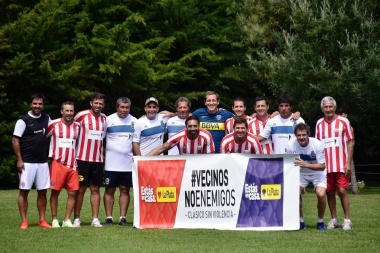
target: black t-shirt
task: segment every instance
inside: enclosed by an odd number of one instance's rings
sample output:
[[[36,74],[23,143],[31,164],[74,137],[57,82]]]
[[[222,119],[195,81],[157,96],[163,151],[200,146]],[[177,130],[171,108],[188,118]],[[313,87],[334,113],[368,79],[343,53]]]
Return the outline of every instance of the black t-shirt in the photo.
[[[49,116],[43,112],[39,118],[33,118],[27,113],[21,118],[25,123],[25,130],[20,140],[20,149],[22,158],[24,162],[29,163],[43,163],[47,162],[47,154],[46,149],[47,145],[46,138],[46,133],[48,125],[49,120]]]

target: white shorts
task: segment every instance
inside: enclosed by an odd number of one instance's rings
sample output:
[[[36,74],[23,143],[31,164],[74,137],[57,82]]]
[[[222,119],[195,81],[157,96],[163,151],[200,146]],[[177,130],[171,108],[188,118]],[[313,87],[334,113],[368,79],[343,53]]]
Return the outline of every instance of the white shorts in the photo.
[[[21,174],[20,172],[19,175],[19,189],[26,190],[30,190],[32,187],[34,182],[36,190],[42,190],[50,188],[50,175],[48,163],[47,162],[45,163],[24,163],[24,169]]]
[[[327,180],[326,175],[324,171],[317,172],[311,173],[300,173],[300,186],[304,188],[306,188],[311,182],[315,188],[319,186],[320,187],[327,188]]]

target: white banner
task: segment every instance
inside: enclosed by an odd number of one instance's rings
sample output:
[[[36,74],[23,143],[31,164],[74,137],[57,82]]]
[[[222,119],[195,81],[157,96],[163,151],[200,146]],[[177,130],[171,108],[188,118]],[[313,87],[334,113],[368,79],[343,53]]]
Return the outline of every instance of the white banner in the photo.
[[[294,160],[298,155],[259,155],[237,154],[204,154],[202,155],[155,156],[134,156],[133,176],[134,194],[134,227],[139,228],[197,228],[247,230],[299,230],[299,167],[294,167]]]

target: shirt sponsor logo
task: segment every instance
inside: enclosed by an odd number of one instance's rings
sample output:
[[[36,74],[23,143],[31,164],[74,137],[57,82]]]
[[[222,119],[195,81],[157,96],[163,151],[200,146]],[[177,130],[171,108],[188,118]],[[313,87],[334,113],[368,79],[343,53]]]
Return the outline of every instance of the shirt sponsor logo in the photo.
[[[200,125],[200,127],[206,130],[225,130],[224,123],[219,123],[205,122],[201,122]]]

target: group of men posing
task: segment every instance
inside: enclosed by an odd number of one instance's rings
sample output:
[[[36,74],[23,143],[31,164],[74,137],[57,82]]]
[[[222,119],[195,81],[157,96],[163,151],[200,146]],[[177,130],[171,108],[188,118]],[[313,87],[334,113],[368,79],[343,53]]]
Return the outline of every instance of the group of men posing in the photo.
[[[13,148],[16,155],[20,181],[18,203],[21,219],[21,229],[29,228],[27,218],[28,194],[34,183],[38,193],[37,204],[40,218],[39,227],[60,227],[57,216],[58,196],[63,187],[67,189],[68,197],[62,227],[81,227],[80,214],[86,190],[90,187],[90,200],[92,211],[92,219],[91,226],[98,227],[102,226],[99,220],[100,197],[99,188],[104,182],[105,190],[103,198],[106,215],[105,225],[113,225],[112,213],[116,188],[120,189],[119,203],[120,207],[119,225],[127,226],[126,216],[130,200],[129,192],[132,185],[132,175],[133,155],[140,156],[158,155],[166,152],[170,155],[218,153],[279,154],[301,154],[294,164],[301,167],[300,188],[300,229],[306,228],[302,212],[302,194],[309,183],[313,183],[318,200],[318,214],[317,229],[325,230],[323,218],[326,206],[326,192],[331,215],[327,228],[332,229],[340,227],[337,219],[336,204],[336,192],[340,197],[345,217],[342,228],[348,230],[352,229],[347,191],[354,144],[353,131],[347,118],[335,114],[337,102],[331,97],[324,97],[321,102],[321,109],[325,116],[318,121],[316,127],[316,138],[310,137],[310,128],[297,113],[292,113],[292,100],[286,93],[278,98],[278,112],[268,114],[269,105],[267,99],[261,96],[256,97],[253,116],[246,115],[246,106],[243,99],[237,98],[233,101],[232,112],[219,108],[219,94],[209,90],[205,95],[205,108],[198,109],[191,113],[191,101],[183,96],[175,102],[176,114],[166,111],[159,113],[159,102],[154,96],[147,99],[144,107],[146,114],[138,119],[130,115],[131,101],[128,97],[120,97],[116,102],[116,113],[107,116],[102,113],[105,103],[105,95],[96,92],[92,97],[90,103],[91,108],[80,112],[74,116],[74,102],[64,102],[61,106],[61,118],[53,120],[46,114],[42,112],[45,98],[40,94],[33,94],[31,98],[31,110],[17,121],[12,140]],[[48,188],[51,189],[50,203],[52,216],[52,226],[46,222],[45,212],[47,203],[46,194]],[[51,137],[49,155],[52,159],[50,172],[45,152],[46,137]],[[70,217],[74,209],[74,219],[72,224]],[[169,139],[163,144],[165,132]],[[105,145],[105,160],[102,152]]]

